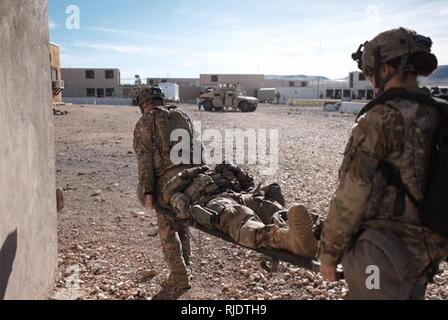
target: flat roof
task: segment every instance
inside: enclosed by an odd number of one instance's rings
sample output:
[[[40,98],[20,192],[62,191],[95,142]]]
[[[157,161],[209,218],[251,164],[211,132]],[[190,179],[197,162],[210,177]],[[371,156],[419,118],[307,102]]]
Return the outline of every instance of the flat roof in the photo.
[[[264,74],[233,74],[217,73],[209,73],[205,74],[200,74],[201,76],[212,75],[216,75],[220,76],[218,75],[233,76],[264,76]]]
[[[120,71],[120,69],[118,68],[61,68],[61,70],[116,70]]]

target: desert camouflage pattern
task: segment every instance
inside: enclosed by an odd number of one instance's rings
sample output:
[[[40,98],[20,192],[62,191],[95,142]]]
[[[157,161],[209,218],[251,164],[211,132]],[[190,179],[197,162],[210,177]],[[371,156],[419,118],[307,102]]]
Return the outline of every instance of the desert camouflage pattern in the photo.
[[[314,258],[317,252],[317,240],[313,233],[313,221],[306,209],[302,207],[293,212],[293,216],[288,215],[288,210],[279,203],[283,198],[278,185],[272,185],[261,188],[255,188],[251,177],[238,167],[230,165],[222,165],[212,170],[204,171],[197,168],[186,170],[172,179],[165,190],[171,190],[172,196],[164,191],[164,198],[171,200],[169,206],[176,212],[177,216],[185,217],[190,213],[175,209],[185,208],[185,198],[192,205],[199,205],[208,209],[219,217],[216,223],[209,223],[203,226],[218,230],[230,236],[234,241],[243,246],[254,249],[266,247],[286,250],[303,257]],[[191,179],[185,187],[185,175]],[[270,192],[273,188],[278,192]],[[195,177],[191,172],[197,172]]]
[[[378,167],[381,160],[386,160],[394,165],[400,170],[404,183],[417,199],[422,200],[425,187],[425,178],[431,145],[431,138],[439,120],[438,112],[432,107],[405,100],[394,100],[382,105],[378,105],[358,119],[352,130],[351,138],[347,146],[340,171],[339,186],[331,201],[328,217],[325,223],[321,240],[319,258],[324,265],[336,265],[340,263],[343,255],[359,231],[371,228],[392,230],[404,243],[406,248],[413,256],[413,274],[417,277],[427,273],[427,268],[433,263],[438,264],[447,257],[448,251],[447,241],[428,229],[421,226],[417,209],[407,197],[403,216],[395,216],[393,212],[397,193],[396,188],[388,184]],[[426,93],[422,90],[417,93]]]
[[[137,156],[138,168],[138,184],[137,193],[140,203],[145,207],[145,196],[150,193],[153,197],[159,230],[164,256],[171,272],[169,280],[170,284],[181,288],[185,288],[189,287],[188,271],[186,267],[190,259],[190,237],[187,223],[175,220],[166,212],[166,206],[163,205],[162,192],[163,188],[171,178],[186,169],[192,167],[189,165],[176,165],[171,162],[170,155],[172,144],[170,140],[170,134],[174,124],[170,122],[170,112],[176,108],[157,107],[152,111],[143,115],[136,125],[134,133],[134,149]],[[178,112],[182,116],[185,114]]]

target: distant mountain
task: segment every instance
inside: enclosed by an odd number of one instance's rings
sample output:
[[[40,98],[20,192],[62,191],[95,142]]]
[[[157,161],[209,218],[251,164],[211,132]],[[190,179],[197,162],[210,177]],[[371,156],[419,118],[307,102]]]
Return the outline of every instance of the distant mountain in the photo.
[[[297,75],[266,75],[265,78],[267,80],[277,80],[296,81],[304,81],[323,80],[330,80],[326,77],[322,76],[317,76]]]
[[[427,78],[425,78],[423,82],[426,82],[427,84],[434,85],[442,85],[447,86],[448,84],[448,65],[442,65],[444,66],[439,66],[439,67],[432,75]]]

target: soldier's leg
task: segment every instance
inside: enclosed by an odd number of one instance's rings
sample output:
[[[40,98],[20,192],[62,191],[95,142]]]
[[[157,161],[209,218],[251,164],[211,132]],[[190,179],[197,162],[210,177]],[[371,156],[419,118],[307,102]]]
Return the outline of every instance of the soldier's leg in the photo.
[[[182,254],[183,257],[186,265],[189,266],[190,264],[191,252],[190,233],[189,229],[188,224],[187,222],[176,222],[176,230],[179,236],[180,242],[181,242]]]
[[[276,224],[284,226],[287,226],[287,209],[280,205],[279,203],[261,198],[253,195],[247,195],[242,197],[243,204],[251,209],[260,219],[264,224]]]
[[[317,242],[312,233],[312,221],[305,209],[300,211],[296,206],[292,210],[292,219],[290,219],[290,227],[283,227],[276,225],[265,225],[250,208],[241,205],[232,199],[219,198],[210,202],[208,207],[217,212],[220,216],[220,226],[223,231],[231,236],[237,243],[250,248],[270,247],[276,249],[280,249],[287,250],[295,254],[308,257],[314,257],[317,250]]]
[[[355,300],[395,300],[424,299],[426,288],[424,281],[418,281],[412,277],[411,265],[412,261],[406,248],[400,239],[390,231],[369,229],[363,232],[353,245],[345,254],[343,258],[344,273],[349,289],[349,298]]]
[[[171,273],[167,283],[169,285],[181,289],[185,289],[190,288],[188,273],[187,271],[185,262],[183,257],[181,243],[179,237],[176,232],[174,224],[171,218],[162,213],[157,212],[157,218],[162,247],[165,258]]]

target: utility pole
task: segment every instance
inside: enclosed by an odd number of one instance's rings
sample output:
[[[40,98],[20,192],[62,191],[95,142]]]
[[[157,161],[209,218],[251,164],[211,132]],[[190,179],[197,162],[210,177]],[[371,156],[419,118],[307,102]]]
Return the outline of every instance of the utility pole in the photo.
[[[322,43],[320,39],[319,43],[319,47],[318,62],[318,79],[317,94],[316,99],[320,99],[320,82],[321,64],[321,47]]]

